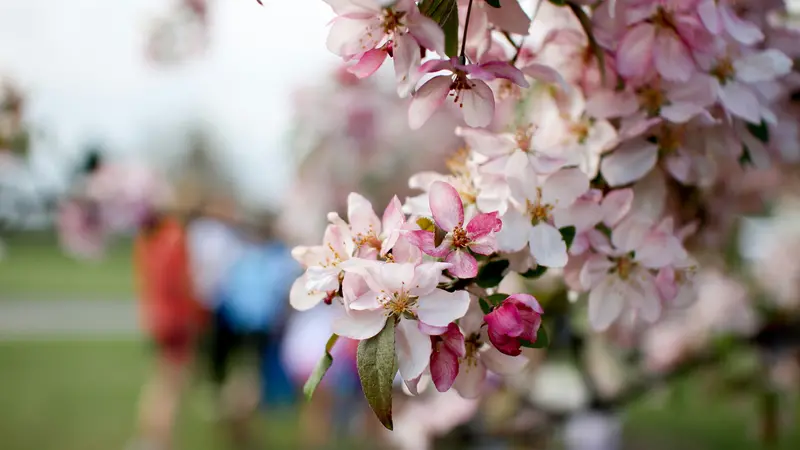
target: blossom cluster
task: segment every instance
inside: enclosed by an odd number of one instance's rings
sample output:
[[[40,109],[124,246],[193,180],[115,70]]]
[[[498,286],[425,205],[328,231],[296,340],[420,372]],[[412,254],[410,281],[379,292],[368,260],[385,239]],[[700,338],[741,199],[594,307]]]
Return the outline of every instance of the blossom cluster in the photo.
[[[693,280],[697,264],[688,241],[712,228],[700,211],[714,207],[714,188],[734,183],[744,167],[763,168],[800,158],[795,116],[779,107],[792,88],[786,77],[792,70],[786,35],[768,36],[761,20],[767,7],[713,0],[656,0],[580,1],[452,0],[430,1],[325,0],[335,12],[327,44],[358,78],[369,77],[391,58],[399,97],[410,97],[407,126],[417,130],[443,106],[454,107],[466,125],[455,129],[465,148],[449,161],[450,173],[422,172],[409,179],[409,186],[424,192],[403,202],[393,198],[380,220],[364,196],[350,194],[347,222],[331,213],[322,246],[297,248],[294,255],[308,269],[292,288],[292,306],[303,310],[324,301],[341,312],[333,327],[337,334],[367,342],[392,327],[400,375],[413,393],[421,375],[429,373],[440,392],[454,386],[461,395],[477,395],[486,368],[502,374],[522,360],[521,346],[536,346],[545,310],[528,293],[500,293],[488,272],[515,272],[532,279],[547,270],[558,271],[570,291],[585,293],[590,324],[599,332],[619,323],[655,324],[667,309],[688,304],[696,297]]]

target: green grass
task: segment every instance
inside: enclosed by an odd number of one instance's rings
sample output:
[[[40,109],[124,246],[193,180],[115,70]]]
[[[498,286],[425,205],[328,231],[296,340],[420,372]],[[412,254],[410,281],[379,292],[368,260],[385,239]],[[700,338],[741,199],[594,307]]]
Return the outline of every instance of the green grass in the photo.
[[[7,450],[98,450],[123,449],[134,431],[137,396],[146,376],[149,352],[143,343],[132,341],[76,341],[46,342],[28,342],[0,343],[0,448]],[[209,397],[195,386],[181,411],[177,435],[177,449],[214,450],[225,448],[225,442],[216,425],[202,417],[211,405]],[[259,418],[258,429],[264,448],[297,448],[296,416],[292,411]]]
[[[4,258],[0,260],[0,300],[36,299],[51,300],[76,299],[118,300],[131,298],[133,294],[133,284],[130,240],[115,241],[108,249],[106,257],[99,261],[80,261],[68,255],[59,247],[57,237],[52,233],[32,233],[28,232],[2,236],[6,249]]]

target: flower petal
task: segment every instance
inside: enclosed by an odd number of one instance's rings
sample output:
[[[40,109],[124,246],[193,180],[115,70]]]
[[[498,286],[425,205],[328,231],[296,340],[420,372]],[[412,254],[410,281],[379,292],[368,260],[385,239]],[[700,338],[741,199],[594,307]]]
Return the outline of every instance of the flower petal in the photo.
[[[459,373],[454,383],[454,387],[459,394],[465,398],[477,398],[482,394],[487,373],[486,368],[483,364],[479,363],[475,365],[464,364]]]
[[[598,331],[604,331],[619,317],[625,305],[625,294],[627,287],[623,281],[618,277],[614,275],[609,275],[591,290],[588,301],[589,309],[589,320],[593,328]]]
[[[720,18],[725,29],[734,39],[745,45],[752,45],[763,40],[764,36],[759,27],[751,22],[741,19],[726,4],[719,7]]]
[[[432,347],[430,337],[422,333],[418,328],[416,321],[410,320],[402,319],[398,322],[395,337],[395,350],[397,354],[399,370],[401,377],[405,380],[411,380],[419,377],[428,365],[430,360]]]
[[[362,54],[356,64],[348,67],[347,71],[359,78],[363,79],[368,77],[375,73],[382,65],[388,55],[386,51],[379,49],[373,49]]]
[[[437,288],[435,291],[418,299],[418,303],[417,312],[419,319],[429,325],[436,326],[446,326],[450,323],[464,316],[468,310],[470,301],[469,294],[465,291],[458,291],[451,293]]]
[[[459,359],[455,354],[444,348],[439,349],[435,349],[431,355],[430,360],[430,369],[432,380],[436,388],[440,392],[446,392],[451,388],[459,372]]]
[[[615,187],[625,185],[640,179],[653,169],[657,161],[658,153],[658,146],[645,141],[637,140],[624,144],[603,159],[601,163],[601,172],[604,178],[611,187]]]
[[[516,337],[522,334],[524,330],[523,323],[516,306],[511,302],[504,302],[501,305],[485,316],[484,320],[488,325],[490,333],[494,333],[511,337]]]
[[[306,280],[305,275],[298,278],[293,284],[290,291],[290,305],[295,309],[299,311],[305,311],[310,309],[319,304],[327,295],[325,292],[313,291],[309,291],[306,287]]]
[[[750,88],[739,82],[732,81],[720,87],[719,92],[720,101],[726,110],[732,114],[745,120],[752,123],[760,123],[761,119],[760,111],[761,107],[758,99]]]
[[[360,234],[363,235],[373,234],[377,236],[380,232],[381,223],[374,211],[371,203],[364,197],[357,193],[353,192],[349,194],[347,201],[348,205],[348,220],[353,234],[356,235]]]
[[[458,192],[453,186],[448,183],[437,181],[430,186],[429,195],[429,201],[434,220],[439,227],[446,231],[451,231],[458,226],[463,226],[464,220],[464,215],[463,204]]]
[[[376,310],[354,311],[345,312],[343,309],[338,316],[333,319],[332,324],[332,330],[335,334],[353,339],[360,340],[368,339],[378,334],[384,326],[387,318],[382,308]]]
[[[542,189],[542,199],[543,203],[560,208],[567,208],[573,204],[577,199],[589,190],[589,179],[583,172],[576,168],[570,169],[563,169],[551,175],[546,179]]]
[[[465,89],[460,92],[460,106],[464,117],[465,123],[472,127],[485,127],[489,125],[494,117],[495,105],[494,94],[490,87],[483,81],[471,79],[471,89]]]
[[[408,111],[409,123],[410,129],[415,130],[421,128],[422,126],[444,102],[450,90],[451,81],[449,76],[436,76],[428,81],[419,88],[413,97]]]
[[[663,78],[667,80],[684,82],[689,80],[695,68],[694,62],[690,53],[686,46],[676,33],[666,30],[660,30],[656,35],[653,51],[653,57],[656,69]]]
[[[528,218],[522,215],[519,211],[510,207],[502,219],[503,223],[503,227],[496,235],[498,249],[505,252],[515,252],[523,249],[527,243],[531,224]]]
[[[421,14],[414,14],[410,19],[407,24],[410,34],[424,47],[437,53],[442,56],[446,56],[445,45],[445,35],[440,26],[433,20],[428,17]]]
[[[446,258],[446,262],[453,265],[447,271],[452,275],[459,278],[464,279],[474,278],[478,273],[478,268],[476,259],[465,249],[458,249],[451,252]]]
[[[568,262],[567,248],[559,230],[547,223],[543,222],[531,227],[529,235],[529,243],[532,256],[535,258],[537,263],[543,266],[553,268],[563,268]]]
[[[619,44],[616,61],[619,74],[626,77],[641,77],[651,68],[654,50],[654,44],[656,33],[655,28],[652,24],[646,23],[640,23],[628,31],[623,37]]]
[[[485,213],[479,214],[472,218],[467,225],[466,229],[467,235],[470,239],[478,239],[491,233],[500,231],[502,227],[502,222],[499,218],[497,212],[492,212],[490,213]]]
[[[603,222],[608,226],[613,228],[630,210],[633,203],[634,194],[632,189],[628,188],[626,189],[620,189],[609,192],[601,202],[601,207],[603,211]]]

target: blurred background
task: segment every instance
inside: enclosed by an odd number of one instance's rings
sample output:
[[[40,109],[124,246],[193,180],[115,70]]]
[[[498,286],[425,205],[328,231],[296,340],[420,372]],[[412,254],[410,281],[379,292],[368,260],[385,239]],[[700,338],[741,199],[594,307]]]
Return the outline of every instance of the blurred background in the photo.
[[[552,435],[578,427],[600,436],[620,435],[623,449],[800,448],[797,335],[784,330],[766,375],[762,353],[726,337],[705,340],[710,323],[724,322],[728,328],[754,330],[749,310],[719,318],[719,305],[707,307],[707,323],[673,332],[706,344],[701,359],[679,366],[666,354],[681,353],[668,323],[642,351],[647,362],[668,360],[669,371],[639,379],[623,395],[617,386],[631,375],[614,362],[622,358],[604,339],[593,340],[588,355],[603,395],[588,391],[582,373],[562,355],[532,355],[532,370],[478,402],[438,394],[411,401],[397,391],[395,433],[388,436],[372,416],[358,389],[352,344],[337,344],[336,365],[312,402],[306,403],[300,391],[330,335],[324,310],[294,313],[285,308],[289,286],[300,270],[287,255],[289,247],[319,243],[327,211],[344,212],[349,191],[363,192],[379,212],[393,195],[412,196],[407,177],[422,170],[440,170],[460,146],[452,131],[457,122],[443,111],[415,134],[408,129],[405,103],[396,97],[390,72],[366,81],[355,80],[324,47],[331,10],[323,1],[187,0],[69,1],[1,0],[0,9],[0,349],[0,447],[7,450],[150,449],[173,429],[163,411],[175,411],[174,449],[273,448],[493,448],[557,448],[564,443]],[[765,251],[798,241],[797,202],[789,195],[775,218],[742,222],[738,247],[744,259],[772,258]],[[144,274],[170,273],[162,283],[173,283],[189,270],[208,274],[209,286],[198,286],[193,294],[212,311],[195,320],[191,310],[165,311],[158,306],[160,287],[142,280]],[[796,311],[799,277],[782,277],[780,287],[769,280],[776,270],[796,270],[796,252],[782,256],[791,265],[756,274]],[[727,300],[753,294],[720,274],[705,274],[702,295]],[[770,377],[795,388],[791,391],[752,381]],[[172,235],[174,221],[198,225]],[[163,249],[169,249],[169,265],[154,264]],[[278,274],[272,279],[251,275],[271,270]],[[724,349],[705,359],[707,348]],[[242,316],[265,318],[253,324]]]

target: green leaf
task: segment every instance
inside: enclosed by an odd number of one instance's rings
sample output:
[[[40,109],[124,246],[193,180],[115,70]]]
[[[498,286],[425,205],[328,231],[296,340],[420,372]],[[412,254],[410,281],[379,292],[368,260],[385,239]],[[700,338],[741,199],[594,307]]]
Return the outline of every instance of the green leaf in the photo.
[[[392,393],[393,381],[398,369],[395,351],[395,319],[390,317],[381,331],[372,338],[360,341],[357,352],[357,362],[358,372],[364,394],[370,406],[382,424],[389,430],[393,430],[392,413]]]
[[[495,8],[499,8],[501,7],[500,2],[500,0],[485,0],[485,3]]]
[[[749,148],[745,145],[743,144],[742,150],[742,154],[740,156],[738,160],[739,164],[743,167],[748,165],[752,166],[754,165],[751,154]]]
[[[416,222],[420,229],[433,232],[435,229],[435,224],[430,218],[424,217],[419,217]]]
[[[575,237],[576,233],[576,228],[573,226],[568,226],[562,228],[559,230],[565,242],[568,250],[570,249]]]
[[[498,306],[500,304],[510,296],[508,294],[498,293],[499,294],[494,294],[489,296],[486,300],[492,305],[494,306]]]
[[[458,33],[458,27],[459,25],[457,0],[423,0],[419,5],[419,10],[425,15],[436,21],[442,29],[445,35],[445,48],[447,56],[454,57],[458,55],[459,38]]]
[[[565,2],[579,21],[588,39],[590,49],[594,55],[598,62],[598,67],[600,71],[602,84],[605,85],[606,81],[605,60],[605,54],[603,50],[599,45],[596,40],[593,33],[593,26],[591,20],[582,8],[582,6],[572,2]]]
[[[497,286],[501,282],[504,275],[509,266],[509,260],[496,260],[490,262],[480,269],[476,282],[481,288],[489,288]]]
[[[747,127],[751,134],[762,142],[765,143],[769,142],[770,136],[768,127],[766,122],[763,119],[759,124],[747,123]]]
[[[549,0],[551,4],[555,5],[556,6],[564,6],[568,3],[567,2],[566,0]]]
[[[539,265],[536,267],[525,272],[520,274],[522,276],[529,279],[536,279],[540,277],[547,272],[547,267]]]
[[[307,400],[311,400],[313,394],[326,373],[333,363],[333,359],[330,352],[338,339],[339,335],[333,334],[329,339],[326,345],[324,354],[319,361],[303,387],[304,394]]]
[[[482,311],[484,315],[488,314],[492,312],[492,307],[485,299],[481,298],[480,297],[479,302]]]
[[[550,343],[548,335],[545,326],[541,325],[537,333],[537,337],[536,341],[532,343],[521,339],[522,347],[535,348],[539,349],[548,347]]]

